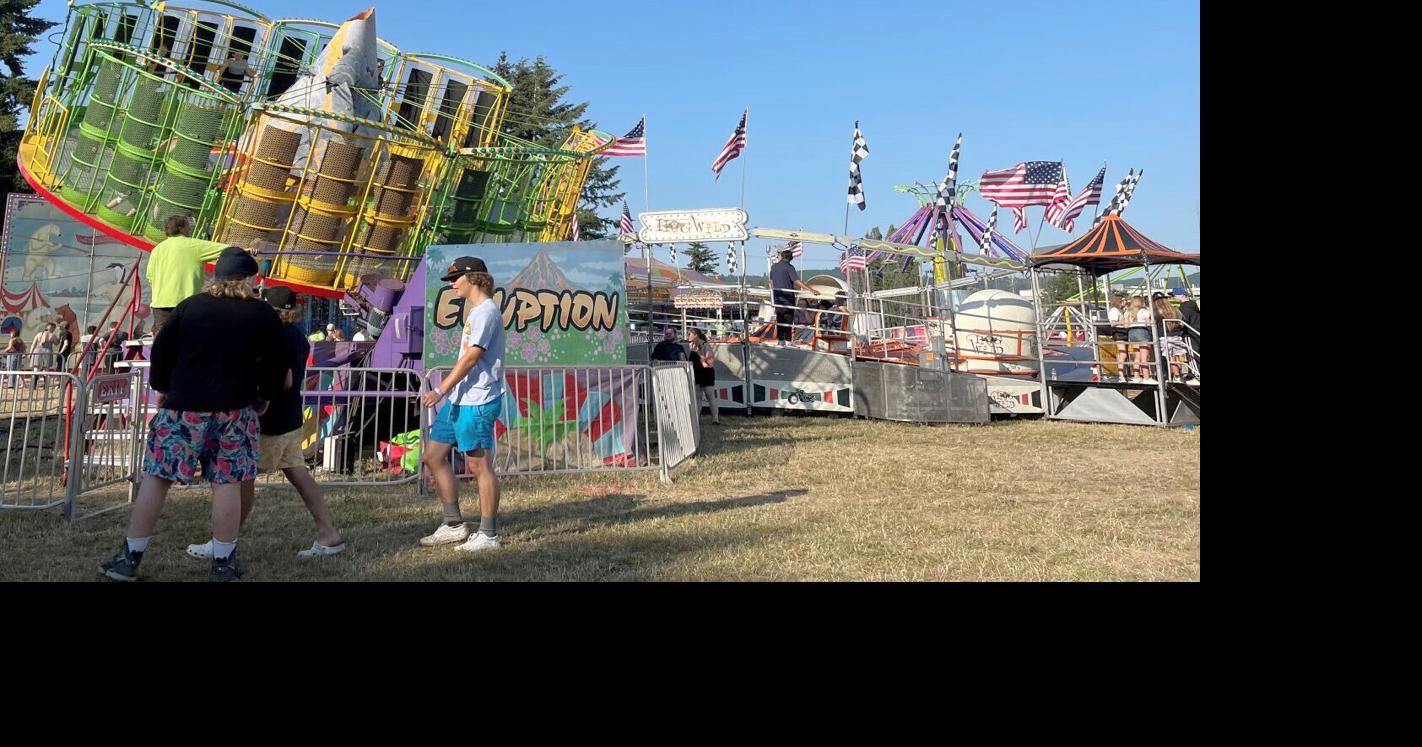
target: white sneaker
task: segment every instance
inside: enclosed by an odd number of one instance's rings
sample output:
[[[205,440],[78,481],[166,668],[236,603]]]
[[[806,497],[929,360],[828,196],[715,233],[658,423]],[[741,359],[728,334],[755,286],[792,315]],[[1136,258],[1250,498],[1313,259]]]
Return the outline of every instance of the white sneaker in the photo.
[[[435,532],[419,540],[419,544],[426,547],[466,541],[470,534],[467,524],[461,524],[457,529],[442,523]]]
[[[481,532],[475,532],[473,536],[467,541],[455,549],[462,552],[474,552],[486,550],[498,549],[501,545],[501,541],[497,536],[491,537]]]
[[[209,560],[214,556],[210,539],[209,541],[201,544],[192,544],[187,547],[186,552],[190,557],[202,560]]]
[[[342,553],[346,548],[345,542],[332,546],[325,546],[314,540],[313,544],[310,548],[296,552],[298,558],[324,557]]]

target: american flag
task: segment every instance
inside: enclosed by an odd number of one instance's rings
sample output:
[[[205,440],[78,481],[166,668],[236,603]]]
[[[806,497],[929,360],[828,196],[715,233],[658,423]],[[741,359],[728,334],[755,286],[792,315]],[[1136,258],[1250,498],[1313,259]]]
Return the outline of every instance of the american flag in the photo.
[[[1069,233],[1074,231],[1075,218],[1081,214],[1086,206],[1099,205],[1103,191],[1104,175],[1107,167],[1103,166],[1098,173],[1082,192],[1072,199],[1054,220],[1050,207],[1047,214],[1047,221],[1061,228]]]
[[[1093,228],[1103,220],[1108,215],[1116,211],[1126,186],[1131,182],[1134,174],[1134,168],[1128,170],[1128,175],[1120,182],[1116,185],[1114,194],[1112,199],[1106,208],[1098,213],[1092,225]]]
[[[627,202],[624,199],[623,210],[620,218],[619,231],[619,236],[626,236],[631,235],[635,236],[635,232],[631,215]]]
[[[614,141],[612,145],[597,155],[604,156],[646,156],[645,127],[645,116],[634,128],[621,138]]]
[[[1063,163],[1057,162],[1035,161],[1020,163],[1010,169],[984,172],[979,182],[979,190],[983,197],[1001,206],[1013,209],[1016,232],[1020,232],[1027,224],[1022,208],[1034,205],[1049,205],[1060,195],[1069,194]]]
[[[726,258],[726,262],[727,270],[729,275],[735,275],[738,273],[736,248],[734,243],[728,242],[728,248]]]
[[[867,208],[862,186],[862,177],[859,164],[869,153],[866,143],[860,131],[858,122],[856,120],[849,173],[848,203],[858,206],[861,211]]]
[[[803,253],[802,241],[795,240],[790,242],[785,245],[784,249],[792,252],[793,259],[799,259]]]
[[[720,173],[727,163],[739,156],[747,144],[747,132],[746,132],[748,112],[747,108],[735,130],[710,168],[716,174],[716,178],[718,182]]]
[[[839,262],[839,268],[842,273],[847,273],[852,270],[864,271],[867,266],[867,261],[865,251],[857,245],[850,247],[846,252],[842,252]]]

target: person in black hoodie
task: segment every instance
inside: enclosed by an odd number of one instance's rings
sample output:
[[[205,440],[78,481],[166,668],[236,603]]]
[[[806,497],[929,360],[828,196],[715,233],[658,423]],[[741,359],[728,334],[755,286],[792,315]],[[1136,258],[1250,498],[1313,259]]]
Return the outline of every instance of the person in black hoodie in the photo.
[[[213,559],[209,581],[237,581],[243,575],[234,555],[240,523],[240,484],[257,476],[259,416],[285,387],[287,371],[285,336],[277,312],[258,297],[252,281],[259,271],[255,258],[241,249],[229,246],[218,259],[213,277],[202,292],[179,303],[152,343],[150,385],[158,394],[158,410],[150,424],[144,467],[146,475],[134,502],[125,541],[113,559],[100,565],[100,572],[111,580],[133,581],[171,484],[206,478],[212,485]]]
[[[301,558],[321,557],[337,554],[345,550],[345,544],[334,525],[321,488],[308,471],[302,449],[303,400],[301,392],[306,375],[306,363],[312,346],[297,326],[301,318],[296,296],[288,287],[275,286],[267,289],[265,296],[268,303],[278,311],[286,338],[287,366],[290,372],[288,386],[260,417],[259,472],[267,473],[279,470],[295,488],[316,523],[317,535],[311,547],[296,553]],[[247,480],[241,485],[241,521],[243,526],[255,503],[255,480]],[[210,542],[188,546],[187,554],[198,559],[211,559],[214,545]]]

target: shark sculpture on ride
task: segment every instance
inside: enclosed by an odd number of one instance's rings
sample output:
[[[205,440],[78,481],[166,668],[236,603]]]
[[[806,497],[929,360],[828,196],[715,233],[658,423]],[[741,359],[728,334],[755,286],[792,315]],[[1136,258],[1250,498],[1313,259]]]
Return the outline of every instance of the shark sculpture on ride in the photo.
[[[376,96],[379,86],[375,11],[372,7],[343,22],[314,62],[302,68],[296,81],[276,99],[277,104],[378,121],[380,117]],[[300,170],[311,154],[311,129],[281,119],[269,119],[268,122],[284,129],[302,132],[302,141],[296,153],[295,167]],[[338,131],[364,133],[366,126],[331,118],[297,115],[296,119],[313,122]]]

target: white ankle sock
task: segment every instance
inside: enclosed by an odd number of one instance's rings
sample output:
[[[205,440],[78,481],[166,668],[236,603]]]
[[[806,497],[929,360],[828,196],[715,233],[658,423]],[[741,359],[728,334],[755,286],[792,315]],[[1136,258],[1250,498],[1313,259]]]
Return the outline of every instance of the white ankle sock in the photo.
[[[125,541],[130,552],[139,553],[145,552],[150,537],[136,538],[132,538],[126,537]]]
[[[235,550],[237,542],[226,543],[213,538],[211,542],[213,550],[213,558],[220,560],[228,559]]]

